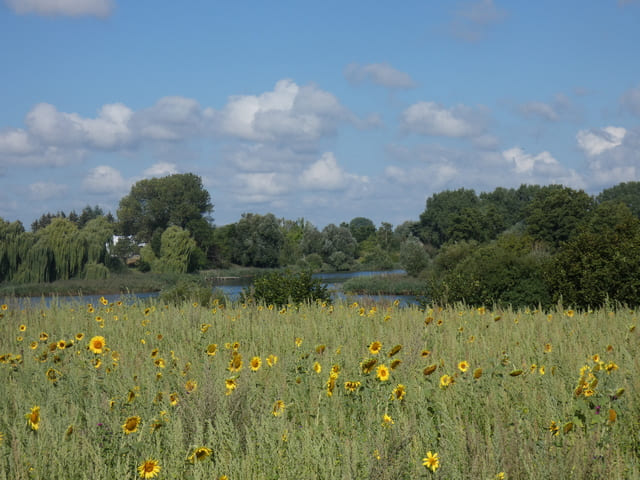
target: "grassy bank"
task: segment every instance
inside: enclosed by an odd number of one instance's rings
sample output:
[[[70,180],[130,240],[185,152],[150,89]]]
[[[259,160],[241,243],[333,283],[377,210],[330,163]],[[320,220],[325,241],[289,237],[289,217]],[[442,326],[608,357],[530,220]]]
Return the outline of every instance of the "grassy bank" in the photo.
[[[346,293],[352,294],[373,295],[377,295],[381,294],[388,295],[420,295],[424,293],[424,280],[412,277],[405,274],[383,274],[378,275],[354,277],[344,282],[341,289]]]
[[[640,349],[636,312],[603,310],[587,313],[557,310],[549,315],[530,311],[493,311],[457,308],[424,312],[416,308],[381,307],[342,303],[281,310],[250,306],[205,309],[191,303],[171,307],[161,304],[67,304],[44,309],[0,309],[0,479],[33,479],[140,478],[139,467],[148,468],[149,478],[230,479],[362,479],[437,478],[446,479],[621,479],[640,478],[640,380],[638,376]]]

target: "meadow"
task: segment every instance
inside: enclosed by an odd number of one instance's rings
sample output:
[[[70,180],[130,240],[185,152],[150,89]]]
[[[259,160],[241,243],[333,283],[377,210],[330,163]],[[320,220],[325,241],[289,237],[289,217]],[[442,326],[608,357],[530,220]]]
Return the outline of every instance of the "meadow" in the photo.
[[[191,303],[175,306],[158,303],[110,303],[105,300],[93,305],[69,303],[21,308],[9,302],[0,308],[0,479],[321,479],[640,479],[639,344],[636,313],[624,307],[581,312],[559,307],[552,312],[475,309],[460,306],[422,310],[412,305],[343,303],[291,306],[280,309],[262,305],[217,305],[207,308]]]

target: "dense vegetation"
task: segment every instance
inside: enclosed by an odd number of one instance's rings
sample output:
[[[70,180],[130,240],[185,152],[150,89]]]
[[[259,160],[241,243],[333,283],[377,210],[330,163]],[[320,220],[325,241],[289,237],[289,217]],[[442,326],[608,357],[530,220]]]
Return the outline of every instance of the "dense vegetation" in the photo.
[[[337,303],[331,306],[320,303],[278,308],[251,304],[204,308],[195,303],[110,303],[105,300],[92,305],[77,302],[34,307],[0,306],[0,479],[243,479],[505,479],[640,479],[640,380],[637,374],[640,349],[637,313],[623,309],[579,313],[571,310],[535,311],[472,309],[459,306],[443,309]]]
[[[442,304],[463,301],[476,306],[493,304],[550,308],[560,302],[580,308],[593,308],[615,302],[640,304],[640,182],[621,183],[594,196],[560,185],[523,185],[516,189],[499,188],[478,194],[468,189],[440,192],[427,199],[425,209],[417,221],[408,221],[395,227],[385,221],[377,228],[369,218],[357,217],[348,222],[327,225],[321,230],[304,219],[290,220],[277,218],[272,214],[245,213],[236,223],[215,227],[212,220],[213,204],[199,177],[189,173],[139,181],[120,202],[116,218],[97,207],[87,207],[80,213],[46,213],[26,231],[22,223],[0,220],[0,284],[40,283],[72,279],[106,279],[115,272],[185,273],[236,266],[267,268],[287,267],[301,271],[405,268],[408,274],[422,282],[421,292],[426,299]]]

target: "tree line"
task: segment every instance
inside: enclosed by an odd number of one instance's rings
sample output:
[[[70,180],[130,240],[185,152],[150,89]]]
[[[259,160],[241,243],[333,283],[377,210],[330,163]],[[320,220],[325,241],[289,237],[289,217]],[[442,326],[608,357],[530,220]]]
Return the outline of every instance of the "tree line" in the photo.
[[[471,305],[550,306],[559,302],[585,308],[615,301],[640,304],[640,182],[625,182],[605,190],[595,196],[560,185],[523,185],[518,188],[501,188],[478,194],[472,189],[445,190],[429,197],[419,219],[394,226],[386,221],[377,226],[365,216],[319,229],[306,219],[289,220],[266,214],[244,213],[236,223],[215,227],[212,215],[214,207],[200,177],[190,173],[142,180],[133,185],[129,194],[121,199],[115,216],[89,205],[80,213],[44,213],[27,232],[21,222],[8,222],[0,218],[0,282],[31,283],[73,278],[105,278],[113,272],[134,268],[144,271],[186,273],[235,265],[268,268],[288,266],[308,270],[348,270],[365,267],[379,269],[404,268],[410,275],[424,279],[426,299],[442,303],[463,301]]]

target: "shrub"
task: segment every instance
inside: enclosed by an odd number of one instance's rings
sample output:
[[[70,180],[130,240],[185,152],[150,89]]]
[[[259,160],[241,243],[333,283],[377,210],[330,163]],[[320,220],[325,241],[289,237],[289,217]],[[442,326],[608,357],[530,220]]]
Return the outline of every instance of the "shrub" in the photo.
[[[288,270],[283,272],[276,271],[257,277],[254,281],[251,289],[244,289],[241,295],[242,301],[252,301],[259,303],[272,304],[279,307],[289,303],[298,304],[312,302],[319,300],[326,302],[330,302],[330,295],[326,286],[321,283],[320,280],[312,278],[311,272],[307,271],[294,273]]]
[[[202,306],[208,307],[213,303],[214,295],[212,288],[206,285],[203,281],[194,278],[192,279],[181,279],[173,286],[167,289],[162,290],[159,295],[162,301],[168,304],[180,305],[186,302],[195,302]],[[216,298],[220,297],[218,292]]]

